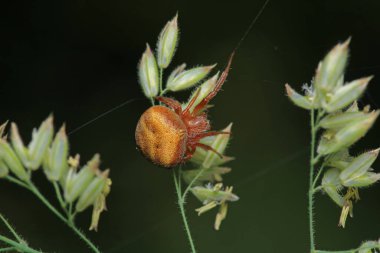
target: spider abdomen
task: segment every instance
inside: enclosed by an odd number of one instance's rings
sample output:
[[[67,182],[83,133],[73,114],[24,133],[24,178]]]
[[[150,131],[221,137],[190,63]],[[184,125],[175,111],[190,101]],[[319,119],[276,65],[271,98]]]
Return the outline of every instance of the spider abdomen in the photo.
[[[161,166],[170,168],[180,164],[186,151],[187,139],[188,139],[186,126],[179,116],[175,112],[168,108],[163,106],[152,106],[142,114],[137,125],[135,134],[136,144],[145,157],[146,157],[154,163]]]

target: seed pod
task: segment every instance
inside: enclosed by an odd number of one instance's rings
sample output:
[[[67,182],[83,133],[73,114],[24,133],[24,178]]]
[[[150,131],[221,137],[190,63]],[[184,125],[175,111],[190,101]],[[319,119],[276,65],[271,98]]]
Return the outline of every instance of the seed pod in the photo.
[[[376,149],[368,152],[366,152],[353,159],[351,163],[341,172],[339,177],[343,185],[348,186],[352,180],[354,180],[360,177],[366,173],[370,168],[371,165],[373,164],[377,157],[380,149]]]
[[[28,181],[30,179],[30,175],[25,169],[21,163],[17,156],[10,146],[5,140],[1,139],[0,140],[0,156],[2,160],[7,166],[10,170],[13,173],[20,179],[24,181]]]
[[[339,191],[341,187],[339,180],[339,176],[340,172],[338,169],[331,169],[327,171],[324,174],[322,181],[322,185],[323,189],[329,196],[338,206],[343,207],[344,203],[344,198],[340,195]]]
[[[190,113],[208,94],[209,94],[213,91],[216,85],[217,79],[218,81],[219,71],[217,74],[207,80],[203,83],[194,91],[192,95],[189,99],[188,101],[191,101],[194,97],[197,93],[199,95],[190,109]],[[187,107],[188,103],[183,107]]]
[[[167,83],[169,83],[173,82],[174,78],[184,71],[186,67],[186,64],[184,63],[180,65],[175,68],[171,73],[168,78]]]
[[[303,96],[301,95],[291,88],[289,84],[285,84],[286,90],[286,92],[290,100],[296,105],[304,109],[305,109],[309,110],[313,108],[312,101],[305,96]]]
[[[178,35],[179,33],[177,20],[178,16],[177,14],[172,20],[167,23],[161,32],[158,39],[157,48],[157,62],[159,67],[164,69],[167,68],[171,61],[174,55],[178,42]]]
[[[174,77],[171,81],[167,83],[167,89],[171,90],[172,91],[178,91],[182,90],[187,89],[195,85],[201,80],[207,76],[208,74],[216,65],[211,65],[209,66],[192,68],[192,69],[180,72],[179,74]]]
[[[32,140],[29,144],[28,147],[30,160],[28,166],[29,169],[35,170],[39,168],[45,155],[47,150],[50,145],[53,135],[53,117],[49,116],[41,125],[39,129],[33,133]]]
[[[157,65],[156,60],[148,44],[147,43],[147,48],[143,54],[141,59],[138,65],[138,70],[139,82],[146,97],[148,98],[152,98],[156,96],[157,96],[159,89],[159,77]]]
[[[230,139],[230,134],[218,134],[212,144],[210,146],[216,151],[220,154],[224,154],[225,150]],[[203,165],[204,168],[209,168],[216,165],[215,163],[220,156],[214,152],[212,151],[208,151],[205,159],[202,165]],[[229,133],[231,132],[232,124],[231,122],[226,128],[222,130],[222,132]]]
[[[74,170],[70,170],[68,174],[65,186],[65,198],[68,203],[70,203],[74,201],[87,189],[89,185],[93,180],[97,172],[100,161],[99,155],[97,154],[76,174]]]
[[[68,168],[68,141],[67,136],[65,130],[65,126],[62,126],[59,132],[57,133],[52,145],[51,151],[49,151],[49,167],[45,168],[45,172],[49,180],[54,181],[59,181],[66,172]]]
[[[331,97],[330,101],[326,104],[323,105],[327,112],[334,112],[339,110],[342,109],[358,99],[363,93],[367,86],[369,82],[373,77],[371,75],[370,77],[362,78],[351,82],[339,88],[335,91]]]
[[[338,44],[326,55],[317,71],[315,78],[315,87],[319,90],[323,92],[323,93],[332,91],[337,85],[338,80],[342,77],[345,68],[347,63],[348,57],[348,46],[350,42],[350,38],[343,43]]]
[[[99,176],[95,177],[89,185],[85,190],[80,196],[78,201],[76,205],[76,212],[80,212],[84,210],[91,205],[93,205],[102,192],[107,182],[109,171],[110,170],[106,170]]]

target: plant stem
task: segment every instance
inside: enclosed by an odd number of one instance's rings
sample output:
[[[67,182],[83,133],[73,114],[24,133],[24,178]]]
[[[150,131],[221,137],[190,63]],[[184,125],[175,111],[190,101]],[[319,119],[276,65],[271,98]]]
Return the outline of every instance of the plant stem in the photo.
[[[196,251],[192,236],[190,230],[185,212],[184,205],[185,202],[182,196],[181,189],[178,181],[181,179],[177,179],[177,177],[174,168],[173,170],[173,174],[174,182],[176,190],[180,212],[182,217],[185,229],[188,239],[189,242],[191,247],[192,253],[196,253]]]
[[[163,68],[159,68],[159,86],[160,90],[158,91],[160,91],[160,95],[162,95],[163,89]]]
[[[62,208],[65,212],[67,212],[66,205],[63,199],[63,197],[60,190],[58,183],[55,181],[54,180],[53,185],[55,190],[56,196]]]
[[[15,230],[4,217],[2,214],[0,214],[0,218],[12,234],[17,240],[19,243],[23,243],[24,242],[20,236],[19,236]]]
[[[31,191],[51,210],[55,215],[72,229],[87,245],[91,248],[93,252],[98,253],[100,253],[99,249],[84,235],[82,231],[81,231],[77,228],[72,220],[72,219],[64,217],[46,198],[42,195],[38,189],[34,184],[30,182],[29,185],[30,192]]]
[[[313,211],[313,197],[314,191],[313,187],[314,179],[314,169],[315,161],[314,163],[315,155],[315,141],[316,137],[315,118],[315,111],[313,108],[310,113],[311,137],[311,144],[310,165],[310,170],[309,183],[308,202],[309,222],[310,244],[310,252],[313,253],[315,252],[314,232],[313,219],[314,216]]]
[[[5,248],[0,248],[0,252],[9,252],[17,250],[15,247],[9,247]]]
[[[20,243],[8,238],[4,236],[0,235],[0,241],[4,241],[3,242],[22,252],[29,253],[41,253],[41,251],[38,251],[31,248],[24,243]]]

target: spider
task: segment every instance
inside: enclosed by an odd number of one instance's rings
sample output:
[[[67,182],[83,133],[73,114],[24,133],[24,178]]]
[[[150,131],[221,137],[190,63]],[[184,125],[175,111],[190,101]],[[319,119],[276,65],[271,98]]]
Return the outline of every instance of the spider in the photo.
[[[138,148],[146,158],[155,164],[167,168],[171,168],[187,161],[192,157],[197,147],[214,152],[220,156],[223,156],[207,144],[199,143],[201,139],[208,136],[213,136],[221,134],[229,134],[229,132],[209,131],[211,127],[205,110],[210,100],[216,96],[226,79],[229,71],[234,53],[232,53],[229,59],[227,66],[217,81],[214,89],[198,104],[191,110],[199,94],[200,88],[184,110],[181,105],[177,100],[162,96],[154,98],[167,106],[158,105],[153,106],[146,110],[139,119],[136,129],[135,135],[136,143]]]

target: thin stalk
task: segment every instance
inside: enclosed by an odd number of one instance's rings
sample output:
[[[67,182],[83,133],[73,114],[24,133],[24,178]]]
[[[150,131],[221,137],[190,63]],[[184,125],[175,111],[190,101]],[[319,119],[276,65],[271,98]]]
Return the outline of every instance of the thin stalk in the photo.
[[[61,220],[71,228],[90,248],[93,252],[98,253],[100,253],[99,249],[84,235],[82,231],[77,228],[72,220],[72,219],[64,217],[46,198],[42,195],[36,186],[32,183],[30,183],[29,186],[30,191],[32,191],[48,208],[51,211]]]
[[[187,187],[184,192],[182,196],[182,197],[185,202],[186,197],[192,186],[198,179],[203,173],[204,172],[206,168],[202,167],[202,168],[192,180]]]
[[[314,191],[313,186],[314,180],[315,150],[316,129],[315,126],[315,111],[316,110],[312,109],[310,114],[311,136],[311,143],[310,164],[310,169],[309,184],[308,201],[309,223],[310,245],[310,252],[313,253],[315,252],[315,240],[314,242],[315,233],[313,223],[314,214],[313,213],[313,197]]]
[[[0,248],[0,252],[9,252],[13,251],[13,252],[18,249],[14,248],[16,247],[7,247],[5,248]]]
[[[4,236],[0,235],[0,241],[1,241],[11,246],[12,246],[18,250],[22,252],[29,253],[41,253],[41,251],[38,251],[31,248],[24,243],[20,243],[8,238]]]
[[[61,191],[57,182],[55,181],[54,180],[53,185],[55,190],[56,196],[62,208],[66,213],[67,211],[65,201],[64,202],[63,197]]]
[[[163,91],[163,68],[159,68],[159,81],[160,95],[162,95]]]
[[[194,243],[190,230],[187,219],[184,206],[184,200],[182,197],[181,188],[179,187],[179,183],[176,174],[174,168],[173,170],[173,174],[174,182],[176,190],[180,212],[182,217],[185,229],[188,239],[189,242],[191,247],[192,253],[196,253],[196,251]]]
[[[0,218],[2,221],[6,226],[12,234],[17,240],[19,243],[23,243],[24,241],[17,233],[15,230],[4,217],[2,214],[0,214]]]

